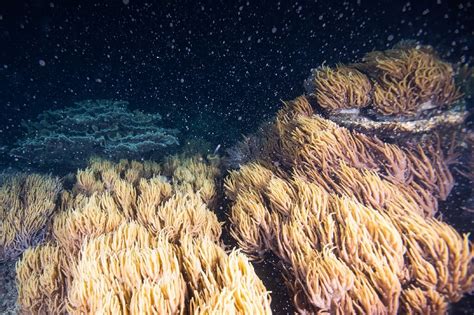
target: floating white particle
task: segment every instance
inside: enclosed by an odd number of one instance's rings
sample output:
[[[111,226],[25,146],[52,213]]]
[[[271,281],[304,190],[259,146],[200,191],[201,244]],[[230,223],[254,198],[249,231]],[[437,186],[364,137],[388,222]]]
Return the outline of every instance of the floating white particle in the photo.
[[[40,59],[39,62],[40,67],[41,66],[45,66],[46,64],[46,62],[44,60]]]
[[[277,29],[275,26],[272,28],[272,32],[273,34],[276,33]]]
[[[122,0],[122,1],[124,5],[128,5],[129,4],[129,0]]]
[[[387,38],[388,41],[392,41],[394,39],[394,35],[390,34]]]

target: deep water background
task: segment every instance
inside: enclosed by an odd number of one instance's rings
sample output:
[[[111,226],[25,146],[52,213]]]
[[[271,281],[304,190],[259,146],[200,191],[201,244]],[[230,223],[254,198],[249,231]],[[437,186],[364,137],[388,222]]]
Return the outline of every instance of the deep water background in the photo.
[[[73,101],[95,98],[112,98],[130,101],[131,107],[162,114],[167,125],[182,130],[182,138],[201,137],[216,145],[221,144],[224,149],[255,129],[261,122],[271,118],[280,105],[280,100],[291,99],[303,93],[303,82],[313,68],[323,63],[349,62],[374,49],[385,49],[402,39],[414,39],[435,46],[445,58],[454,61],[470,59],[474,46],[474,13],[472,1],[427,1],[250,1],[140,1],[136,0],[84,1],[2,0],[0,4],[0,144],[11,144],[22,134],[19,125],[22,119],[33,119],[43,110],[71,105]]]

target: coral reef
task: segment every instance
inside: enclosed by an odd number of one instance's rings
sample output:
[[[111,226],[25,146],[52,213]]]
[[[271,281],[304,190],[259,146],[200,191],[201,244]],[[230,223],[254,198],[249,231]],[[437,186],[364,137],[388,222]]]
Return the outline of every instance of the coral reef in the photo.
[[[465,65],[454,65],[440,59],[432,47],[424,46],[412,41],[402,41],[390,49],[383,51],[374,51],[366,54],[359,63],[341,65],[331,68],[325,66],[314,70],[312,75],[306,82],[308,98],[318,114],[342,126],[369,136],[375,136],[383,141],[413,150],[420,146],[426,151],[436,150],[443,151],[443,158],[447,164],[454,164],[459,160],[466,159],[460,156],[465,150],[467,134],[464,123],[468,117],[463,93],[468,93],[469,80],[472,71]]]
[[[77,172],[74,187],[62,193],[59,207],[62,211],[54,217],[46,244],[28,249],[17,265],[18,300],[22,313],[68,313],[72,314],[121,313],[137,314],[148,313],[178,314],[183,313],[207,313],[211,314],[236,313],[267,314],[271,312],[269,294],[255,273],[247,258],[236,250],[228,254],[221,248],[221,224],[214,213],[209,210],[208,205],[213,203],[216,196],[215,183],[219,174],[217,158],[173,156],[168,158],[163,164],[122,160],[116,163],[100,159],[92,159],[88,167]]]
[[[128,102],[107,100],[90,100],[78,102],[73,106],[57,110],[49,110],[39,115],[36,122],[29,121],[22,123],[26,129],[26,136],[18,141],[15,147],[10,151],[10,155],[34,165],[41,166],[60,166],[69,169],[83,167],[87,157],[96,156],[113,160],[124,158],[132,159],[155,158],[160,157],[170,146],[177,145],[178,141],[176,137],[177,131],[160,127],[161,116],[157,114],[146,114],[140,111],[129,111],[127,108]]]
[[[8,180],[0,187],[0,260],[24,254],[16,264],[19,308],[21,313],[48,314],[131,314],[154,313],[179,314],[271,314],[269,293],[248,260],[272,262],[282,273],[296,310],[302,313],[360,314],[441,314],[474,288],[474,247],[467,235],[458,232],[441,218],[438,211],[450,206],[455,180],[450,168],[472,180],[472,131],[461,130],[467,115],[461,103],[460,81],[455,81],[453,66],[439,58],[431,47],[402,43],[387,51],[367,53],[360,63],[317,68],[306,82],[309,94],[284,103],[274,120],[263,124],[256,133],[229,150],[225,161],[216,155],[220,145],[211,154],[212,147],[201,139],[191,137],[180,155],[169,155],[159,163],[144,158],[160,156],[163,149],[177,144],[176,131],[157,127],[160,116],[128,111],[125,102],[87,101],[67,109],[44,112],[37,122],[24,123],[29,133],[10,154],[35,164],[77,167],[89,156],[89,164],[63,180],[64,190],[57,179],[38,175],[21,175]],[[221,210],[227,202],[229,206],[229,232],[242,251],[224,249]],[[224,168],[233,169],[223,181]],[[465,78],[473,73],[464,67]]]
[[[412,46],[402,45],[382,52],[378,51],[370,52],[364,56],[361,63],[339,66],[332,69],[328,67],[322,67],[313,71],[313,75],[307,81],[308,92],[315,95],[317,101],[320,106],[331,111],[337,111],[370,106],[374,110],[380,115],[389,116],[417,116],[423,111],[435,108],[448,107],[460,98],[461,94],[455,83],[454,72],[452,65],[439,59],[432,48],[428,46]]]
[[[10,260],[16,258],[26,249],[39,243],[43,238],[46,225],[56,209],[55,203],[62,188],[59,179],[36,174],[29,175],[18,173],[13,175],[8,175],[0,188],[0,261]]]
[[[453,179],[441,151],[434,148],[427,150],[419,147],[415,150],[383,142],[377,138],[351,131],[313,113],[311,106],[303,96],[294,101],[286,103],[267,132],[269,141],[262,141],[262,148],[253,161],[232,172],[225,182],[227,196],[232,201],[230,217],[232,234],[242,249],[256,259],[265,259],[265,253],[270,250],[280,259],[289,289],[293,294],[296,311],[311,313],[445,313],[450,302],[456,302],[474,287],[473,264],[474,250],[466,235],[460,235],[449,225],[434,217],[438,206],[437,199],[445,199],[453,186]]]

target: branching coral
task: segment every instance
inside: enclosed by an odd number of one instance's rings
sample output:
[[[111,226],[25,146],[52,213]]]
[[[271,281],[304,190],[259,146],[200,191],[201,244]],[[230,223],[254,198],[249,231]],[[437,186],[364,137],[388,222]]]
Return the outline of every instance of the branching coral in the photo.
[[[139,162],[135,161],[121,160],[117,163],[96,158],[91,159],[89,165],[86,169],[78,171],[76,177],[76,182],[72,191],[78,194],[82,194],[88,196],[95,192],[116,192],[117,198],[120,198],[120,191],[129,190],[133,187],[145,187],[142,183],[144,179],[156,182],[161,182],[164,195],[164,199],[172,195],[172,191],[177,192],[188,193],[187,192],[198,193],[202,199],[208,206],[212,206],[215,202],[217,197],[217,191],[216,187],[220,174],[220,159],[216,156],[209,156],[205,158],[199,155],[189,156],[180,156],[176,155],[167,157],[162,165],[151,161]],[[122,199],[120,202],[125,208],[129,208]]]
[[[231,215],[231,233],[237,240],[242,249],[255,258],[263,259],[264,251],[271,251],[278,256],[283,264],[288,286],[294,295],[295,306],[299,312],[357,313],[388,313],[425,311],[440,312],[446,309],[448,303],[457,301],[474,287],[473,264],[474,250],[466,235],[462,236],[447,224],[434,218],[437,207],[437,198],[445,199],[453,183],[441,153],[434,149],[427,152],[420,148],[414,150],[385,143],[375,138],[352,132],[318,116],[311,117],[301,110],[301,98],[295,102],[295,111],[291,113],[291,102],[279,113],[272,132],[279,140],[269,143],[270,150],[263,145],[262,150],[269,153],[259,157],[256,161],[232,172],[225,182],[228,197],[232,200]]]
[[[402,297],[403,309],[407,314],[444,314],[448,313],[448,304],[444,298],[436,291],[431,289],[425,291],[419,288],[409,288],[405,290],[404,289]]]
[[[158,177],[161,173],[161,165],[155,162],[149,161],[145,161],[142,163],[137,161],[121,160],[116,163],[95,157],[90,159],[88,167],[83,170],[79,170],[76,175],[76,181],[73,188],[73,193],[89,196],[95,193],[99,193],[107,191],[113,191],[115,186],[115,182],[122,179],[135,186],[141,179],[149,179],[153,177]]]
[[[380,84],[375,84],[374,91],[374,104],[378,112],[379,112],[385,115],[405,115],[410,116],[415,115],[419,105],[420,105],[420,100],[414,89],[409,82],[407,77],[404,78],[396,82],[391,82],[384,79]]]
[[[177,193],[172,197],[158,209],[154,217],[153,221],[145,223],[150,225],[153,230],[165,230],[171,239],[175,240],[179,240],[186,236],[191,236],[196,237],[201,236],[205,236],[218,243],[221,233],[221,226],[214,213],[209,211],[198,195],[190,193]]]
[[[75,207],[60,213],[54,217],[52,227],[52,234],[56,243],[60,246],[69,259],[76,257],[80,249],[85,238],[90,237],[95,237],[108,232],[115,230],[120,224],[126,220],[125,216],[118,208],[110,194],[105,194],[101,196],[94,195]]]
[[[43,238],[45,227],[55,210],[55,203],[61,189],[61,185],[58,179],[35,174],[31,175],[17,174],[7,179],[0,188],[0,261],[14,258],[21,254],[25,249],[36,244]]]

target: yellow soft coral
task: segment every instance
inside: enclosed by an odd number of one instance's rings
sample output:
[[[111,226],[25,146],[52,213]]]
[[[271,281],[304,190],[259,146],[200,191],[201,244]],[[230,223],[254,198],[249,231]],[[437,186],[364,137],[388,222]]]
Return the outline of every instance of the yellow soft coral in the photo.
[[[61,189],[61,185],[58,179],[47,176],[35,174],[29,175],[17,174],[7,180],[0,188],[0,261],[14,258],[21,254],[25,249],[38,243],[43,237],[45,228],[56,208],[55,202]]]
[[[401,46],[384,51],[376,51],[366,54],[360,63],[348,65],[339,65],[333,68],[324,66],[316,70],[310,82],[312,87],[311,94],[314,94],[319,105],[324,108],[333,111],[371,107],[381,115],[404,116],[415,116],[421,111],[429,109],[447,107],[451,105],[461,97],[460,89],[455,85],[453,65],[441,60],[430,47],[426,46],[415,47],[411,46]]]
[[[61,196],[58,207],[63,211],[55,216],[47,244],[28,250],[17,265],[17,279],[20,295],[18,301],[22,312],[28,313],[113,314],[128,314],[161,313],[167,314],[200,313],[219,314],[223,312],[239,314],[271,314],[269,293],[258,278],[246,257],[237,251],[226,252],[221,247],[221,224],[214,213],[208,209],[208,205],[216,196],[215,181],[219,173],[218,160],[207,161],[196,158],[181,158],[170,158],[163,169],[171,180],[159,175],[162,167],[151,163],[130,162],[125,160],[116,163],[94,159],[86,170],[78,172],[73,191],[65,191]]]
[[[290,106],[300,102],[289,102],[277,117],[277,128],[269,127],[277,141],[273,140],[267,145],[274,151],[266,149],[267,142],[262,141],[262,150],[267,154],[231,173],[225,183],[228,197],[232,200],[231,215],[231,233],[243,250],[256,259],[263,259],[265,251],[271,251],[280,259],[288,286],[294,296],[295,307],[301,312],[358,313],[387,313],[427,311],[436,313],[445,311],[448,303],[457,301],[474,287],[473,268],[473,247],[465,235],[461,235],[444,222],[434,218],[437,208],[437,199],[445,199],[452,186],[452,178],[441,152],[435,147],[409,149],[383,142],[376,138],[350,131],[318,116],[308,116],[297,106],[292,114]]]
[[[371,100],[371,94],[372,86],[368,77],[356,69],[344,66],[338,66],[333,69],[326,67],[322,67],[316,71],[315,79],[316,97],[319,104],[323,107],[330,110],[337,110],[355,108],[362,108],[368,106]]]

